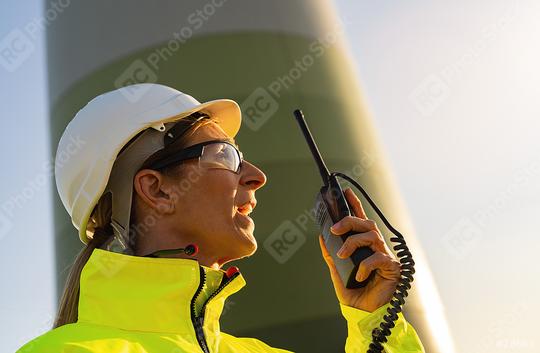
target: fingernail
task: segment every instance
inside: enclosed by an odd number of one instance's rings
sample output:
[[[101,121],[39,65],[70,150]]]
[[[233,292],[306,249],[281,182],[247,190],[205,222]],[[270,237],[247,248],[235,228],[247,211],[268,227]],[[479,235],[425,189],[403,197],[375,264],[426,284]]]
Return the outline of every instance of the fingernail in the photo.
[[[342,246],[342,249],[341,247],[337,253],[337,254],[340,258],[344,253],[344,249],[345,250]]]
[[[335,224],[330,228],[332,232],[337,232],[335,231],[339,230],[340,225],[339,222]]]

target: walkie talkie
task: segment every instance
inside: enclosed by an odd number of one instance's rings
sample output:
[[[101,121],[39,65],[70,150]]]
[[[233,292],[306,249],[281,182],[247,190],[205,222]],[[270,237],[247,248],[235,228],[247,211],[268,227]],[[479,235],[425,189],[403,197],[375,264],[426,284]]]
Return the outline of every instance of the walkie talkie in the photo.
[[[400,263],[400,278],[392,297],[390,305],[379,326],[372,330],[372,340],[366,353],[379,353],[383,351],[383,343],[387,342],[387,338],[391,333],[391,328],[393,328],[407,296],[413,280],[414,268],[415,263],[403,237],[401,233],[392,226],[364,189],[354,180],[345,174],[337,172],[329,173],[310,132],[305,121],[302,111],[298,109],[293,111],[317,164],[324,184],[317,195],[315,204],[316,220],[319,225],[327,248],[334,261],[337,270],[346,288],[363,288],[375,276],[375,271],[371,271],[370,275],[361,282],[356,281],[355,276],[361,261],[370,256],[374,252],[368,247],[358,248],[350,257],[343,259],[337,257],[337,252],[348,237],[354,233],[352,231],[340,236],[331,233],[329,228],[344,217],[352,214],[338,181],[337,176],[345,179],[355,186],[363,195],[385,225],[395,236],[389,239],[393,242],[398,244],[393,246]]]
[[[344,259],[337,257],[337,252],[342,246],[346,239],[357,232],[353,231],[348,232],[339,236],[331,233],[330,227],[343,218],[350,215],[356,216],[351,211],[347,202],[344,194],[335,174],[329,172],[323,160],[300,110],[295,110],[294,114],[298,122],[318,167],[324,184],[317,195],[315,203],[315,218],[321,230],[325,244],[334,261],[337,270],[346,288],[362,288],[374,277],[373,270],[368,277],[361,282],[358,282],[355,277],[361,262],[374,253],[372,249],[366,246],[356,249],[352,255]]]

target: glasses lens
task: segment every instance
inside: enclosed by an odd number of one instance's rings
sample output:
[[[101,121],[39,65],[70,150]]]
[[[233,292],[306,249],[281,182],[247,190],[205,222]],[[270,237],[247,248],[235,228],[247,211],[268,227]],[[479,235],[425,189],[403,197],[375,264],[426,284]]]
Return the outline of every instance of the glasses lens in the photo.
[[[200,158],[200,164],[208,168],[214,168],[227,169],[236,172],[240,164],[240,160],[236,150],[234,147],[226,143],[213,143],[204,146],[202,154]]]

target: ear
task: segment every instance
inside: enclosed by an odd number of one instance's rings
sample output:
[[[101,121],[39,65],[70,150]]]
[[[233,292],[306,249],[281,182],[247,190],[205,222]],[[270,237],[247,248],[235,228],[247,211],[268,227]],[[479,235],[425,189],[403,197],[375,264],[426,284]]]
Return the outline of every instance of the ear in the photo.
[[[134,176],[134,188],[141,200],[149,207],[159,213],[168,214],[172,213],[175,207],[174,196],[166,186],[166,177],[161,173],[157,171],[149,169],[142,169]]]

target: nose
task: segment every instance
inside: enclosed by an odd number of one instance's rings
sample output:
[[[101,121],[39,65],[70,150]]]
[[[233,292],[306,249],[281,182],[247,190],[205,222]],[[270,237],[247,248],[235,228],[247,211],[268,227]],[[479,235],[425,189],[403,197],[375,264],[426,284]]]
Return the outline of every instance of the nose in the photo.
[[[240,184],[246,185],[252,189],[256,190],[266,184],[267,178],[265,174],[261,170],[251,163],[245,160],[244,159],[241,171],[241,175]]]

